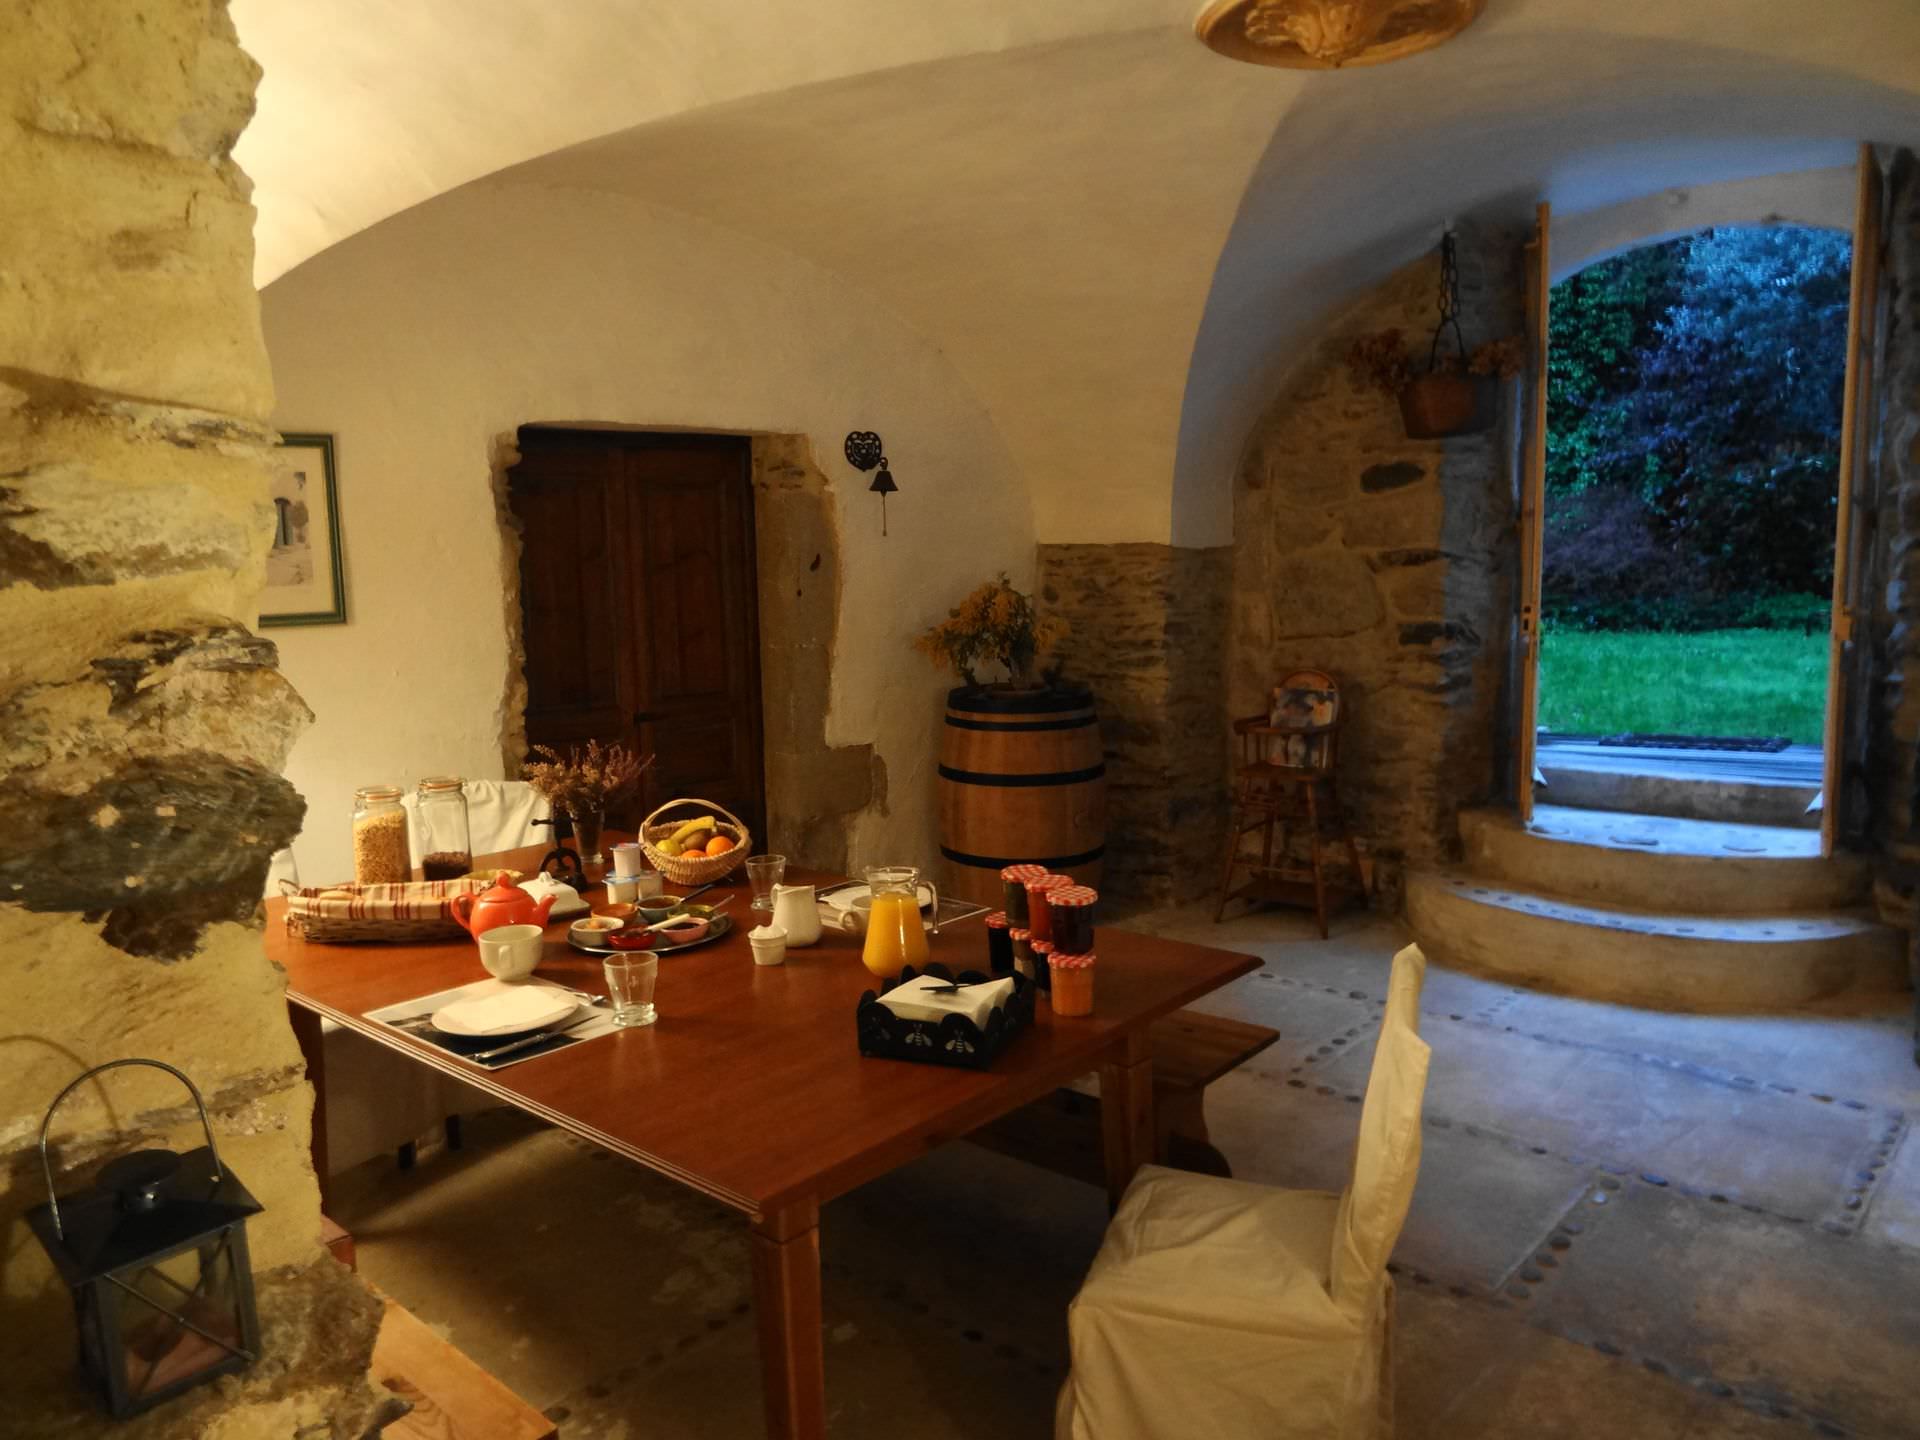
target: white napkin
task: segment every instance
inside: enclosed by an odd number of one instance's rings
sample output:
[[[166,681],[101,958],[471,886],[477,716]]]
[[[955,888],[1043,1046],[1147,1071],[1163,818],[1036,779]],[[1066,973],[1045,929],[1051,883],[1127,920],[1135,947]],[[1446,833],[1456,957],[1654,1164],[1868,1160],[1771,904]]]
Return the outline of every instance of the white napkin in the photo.
[[[545,874],[537,874],[522,882],[520,887],[537,901],[552,894],[556,899],[549,913],[549,920],[585,913],[591,908],[574,888]]]
[[[950,992],[941,992],[937,988],[951,983],[925,974],[886,993],[878,1001],[899,1018],[937,1022],[952,1014],[962,1015],[983,1029],[992,1009],[1006,1000],[1014,988],[1012,978],[977,984]]]

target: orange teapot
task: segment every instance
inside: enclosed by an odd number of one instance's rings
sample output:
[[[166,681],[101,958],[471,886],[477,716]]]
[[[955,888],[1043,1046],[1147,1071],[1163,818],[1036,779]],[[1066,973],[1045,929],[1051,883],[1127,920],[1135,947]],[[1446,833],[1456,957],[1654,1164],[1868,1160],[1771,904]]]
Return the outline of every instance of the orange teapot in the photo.
[[[517,924],[545,925],[555,897],[550,895],[537,900],[515,884],[504,873],[496,877],[494,885],[480,894],[460,893],[451,896],[449,902],[453,917],[475,937],[498,926]]]

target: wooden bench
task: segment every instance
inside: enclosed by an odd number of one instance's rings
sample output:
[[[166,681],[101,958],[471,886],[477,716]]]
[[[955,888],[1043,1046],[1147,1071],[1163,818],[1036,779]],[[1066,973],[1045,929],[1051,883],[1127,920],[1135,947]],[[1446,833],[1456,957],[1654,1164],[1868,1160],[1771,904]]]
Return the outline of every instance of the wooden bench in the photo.
[[[373,1354],[372,1380],[412,1406],[409,1412],[385,1424],[378,1432],[389,1440],[557,1440],[558,1427],[391,1298],[382,1296],[386,1309]],[[323,1214],[321,1243],[348,1269],[358,1269],[351,1235]]]
[[[387,1424],[380,1433],[389,1440],[556,1440],[558,1427],[390,1298],[373,1357],[373,1380],[414,1407],[406,1414]]]
[[[1158,1157],[1171,1167],[1224,1176],[1232,1174],[1226,1157],[1210,1141],[1204,1113],[1205,1088],[1276,1041],[1280,1033],[1272,1028],[1193,1010],[1180,1011],[1153,1026],[1151,1031]],[[972,1133],[968,1138],[986,1148],[1098,1185],[1105,1184],[1099,1098],[1095,1093],[1067,1087],[1011,1113]]]

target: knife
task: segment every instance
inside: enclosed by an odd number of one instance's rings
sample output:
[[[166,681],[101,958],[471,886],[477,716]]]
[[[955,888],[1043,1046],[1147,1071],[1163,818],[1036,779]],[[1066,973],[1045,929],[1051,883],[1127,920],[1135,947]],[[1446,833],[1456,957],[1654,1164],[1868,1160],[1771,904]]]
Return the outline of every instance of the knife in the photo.
[[[465,1056],[468,1060],[478,1062],[501,1057],[544,1042],[557,1036],[563,1036],[590,1024],[601,1016],[591,1015],[559,1029],[544,1031],[488,1050]]]

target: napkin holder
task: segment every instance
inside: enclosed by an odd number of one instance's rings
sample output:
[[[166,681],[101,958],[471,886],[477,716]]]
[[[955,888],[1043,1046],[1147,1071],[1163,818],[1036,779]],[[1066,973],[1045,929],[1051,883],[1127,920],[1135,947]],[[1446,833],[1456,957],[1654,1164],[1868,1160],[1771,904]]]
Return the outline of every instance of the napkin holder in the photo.
[[[902,1019],[880,1003],[880,996],[917,977],[917,972],[908,965],[897,981],[884,984],[879,992],[864,991],[856,1008],[856,1030],[861,1055],[985,1071],[1022,1030],[1032,1023],[1035,1005],[1033,981],[1018,973],[1012,976],[1014,988],[1004,1003],[992,1009],[983,1028],[962,1015],[948,1015],[937,1021]],[[996,978],[968,969],[957,974],[935,961],[924,972],[939,979],[962,984],[988,982]]]

